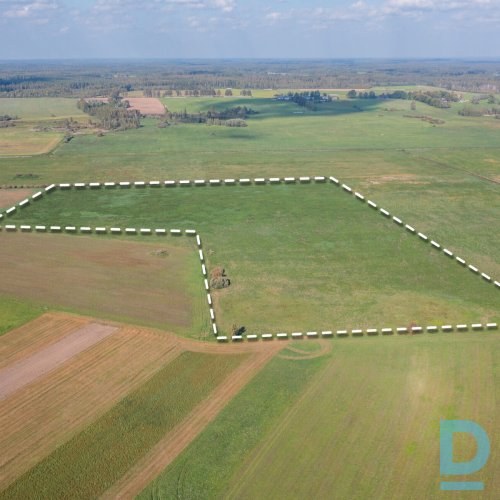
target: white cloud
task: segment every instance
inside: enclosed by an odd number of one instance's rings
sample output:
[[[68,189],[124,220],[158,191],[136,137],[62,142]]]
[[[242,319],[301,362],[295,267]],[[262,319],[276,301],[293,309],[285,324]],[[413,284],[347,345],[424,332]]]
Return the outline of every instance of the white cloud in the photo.
[[[41,1],[29,2],[4,2],[8,4],[8,8],[3,13],[3,17],[10,18],[34,18],[41,14],[45,14],[49,11],[53,11],[57,10],[58,6],[55,2],[50,1],[40,0]]]
[[[286,12],[273,11],[268,13],[264,16],[264,19],[267,23],[272,24],[276,23],[278,21],[289,19],[292,17],[292,11]]]
[[[212,2],[213,6],[219,9],[220,9],[224,12],[231,12],[234,10],[235,6],[235,0],[212,0]]]

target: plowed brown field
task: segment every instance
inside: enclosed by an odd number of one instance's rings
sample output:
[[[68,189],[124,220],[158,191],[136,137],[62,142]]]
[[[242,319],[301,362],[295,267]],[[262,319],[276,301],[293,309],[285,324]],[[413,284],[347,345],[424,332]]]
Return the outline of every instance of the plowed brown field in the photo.
[[[0,450],[0,489],[4,488],[16,478],[113,406],[128,393],[138,387],[163,366],[183,352],[172,336],[167,336],[133,327],[123,327],[102,341],[74,357],[58,368],[13,393],[2,401],[0,412]],[[35,327],[47,343],[54,345],[63,335],[64,327],[68,334],[85,321],[79,317],[76,322],[72,316],[49,314],[35,320]],[[6,335],[6,339],[15,332],[20,339],[24,331],[30,338],[29,325]],[[21,352],[20,345],[11,348],[11,360]],[[60,328],[53,329],[60,320]]]
[[[165,246],[164,242],[150,243],[48,234],[12,233],[0,232],[0,293],[56,307],[68,308],[84,314],[114,318],[133,323],[147,323],[167,329],[188,329],[193,323],[193,318],[202,313],[194,307],[193,298],[187,291],[187,274],[190,270],[192,249]],[[159,249],[168,248],[168,257],[160,258],[153,254]]]
[[[165,115],[165,108],[163,104],[156,98],[137,97],[128,97],[123,100],[128,101],[130,105],[129,109],[134,110],[138,110],[141,114],[146,115]]]
[[[0,400],[4,399],[13,393],[32,382],[56,369],[70,359],[75,356],[106,338],[118,329],[115,327],[94,323],[90,323],[70,333],[60,340],[51,345],[40,350],[34,354],[6,367],[0,371]]]
[[[33,193],[33,189],[0,189],[0,209],[6,209],[28,197]]]

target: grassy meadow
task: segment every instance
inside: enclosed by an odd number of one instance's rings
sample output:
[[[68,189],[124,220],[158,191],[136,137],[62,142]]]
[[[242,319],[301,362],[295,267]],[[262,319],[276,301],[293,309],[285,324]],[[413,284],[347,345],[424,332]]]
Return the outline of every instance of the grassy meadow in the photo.
[[[213,292],[219,324],[223,332],[229,333],[232,324],[246,327],[249,333],[345,328],[420,325],[499,320],[500,295],[497,289],[394,223],[341,189],[329,184],[164,188],[58,191],[9,218],[12,222],[36,224],[81,225],[103,225],[109,227],[196,228],[202,236],[209,269],[219,265],[225,267],[232,284],[228,289]],[[185,239],[151,236],[145,241],[163,241],[185,245]],[[475,259],[487,269],[491,256],[484,248],[484,260]],[[197,279],[202,287],[200,274]]]
[[[483,331],[293,342],[271,361],[165,471],[142,492],[141,498],[359,498],[439,498],[439,419],[474,419],[489,432],[492,443],[499,441],[499,332]],[[228,289],[212,292],[220,331],[229,334],[234,323],[252,333],[500,321],[500,290],[332,184],[293,185],[176,187],[57,191],[5,218],[2,223],[198,229],[209,269],[223,265],[232,284]],[[37,158],[0,158],[0,185],[12,184],[18,174],[35,173],[39,183],[333,175],[498,281],[500,277],[500,119],[458,116],[463,103],[439,110],[418,102],[413,112],[408,101],[342,100],[322,105],[316,112],[270,99],[274,91],[261,91],[252,98],[162,98],[168,110],[192,112],[243,105],[258,111],[243,129],[180,123],[159,129],[157,119],[144,119],[142,128],[104,135],[82,135]],[[1,498],[25,498],[41,490],[53,499],[70,484],[78,496],[95,497],[127,470],[172,421],[160,417],[138,391],[19,479]],[[203,287],[193,239],[151,236],[120,237],[193,251],[192,271],[186,279],[194,297]],[[164,388],[151,383],[149,395],[167,406],[174,401],[168,392],[178,375],[182,390],[200,395],[197,387],[188,383],[182,367],[172,364]],[[493,498],[500,486],[495,473],[499,452],[493,449],[491,458],[476,478],[486,482],[485,498]],[[135,427],[129,450],[120,440],[119,427],[129,418]],[[70,237],[83,244],[92,239],[119,240],[110,236]],[[221,369],[230,361],[221,360],[203,372],[210,382],[215,365]],[[0,234],[0,256],[4,245],[21,234]],[[435,126],[417,117],[426,115],[444,122]],[[472,454],[466,443],[460,449],[464,457]],[[5,300],[30,300],[21,293]],[[95,446],[101,440],[104,444],[102,454]]]
[[[0,159],[4,156],[25,156],[47,154],[57,146],[64,136],[63,132],[51,131],[34,131],[35,127],[43,126],[52,121],[70,118],[87,121],[88,117],[77,106],[77,100],[69,98],[0,98],[0,115],[18,116],[15,127],[0,128]]]
[[[166,241],[146,239],[138,242],[91,238],[91,237],[75,239],[68,235],[6,234],[0,253],[0,268],[5,268],[0,283],[0,294],[7,294],[49,308],[139,325],[153,326],[175,333],[196,338],[203,338],[212,333],[204,289],[200,284],[200,264],[194,249],[195,242],[186,240],[184,245],[172,246]],[[57,278],[57,286],[52,285]]]
[[[28,301],[0,295],[0,335],[17,327],[33,319],[44,312],[44,308],[38,304],[29,303]]]
[[[140,499],[247,498],[446,498],[450,493],[439,491],[439,419],[473,419],[487,430],[492,443],[498,440],[499,427],[495,388],[500,383],[498,370],[500,333],[462,334],[388,338],[340,339],[331,342],[331,352],[313,359],[273,359],[250,384],[243,389],[205,430],[141,495]],[[495,466],[500,456],[494,448],[487,467],[468,480],[482,480],[485,484],[484,498],[493,499],[499,486]],[[473,442],[458,440],[456,460],[466,460],[473,452]],[[295,347],[313,342],[306,340],[294,343]],[[454,498],[471,498],[466,494],[454,494]]]

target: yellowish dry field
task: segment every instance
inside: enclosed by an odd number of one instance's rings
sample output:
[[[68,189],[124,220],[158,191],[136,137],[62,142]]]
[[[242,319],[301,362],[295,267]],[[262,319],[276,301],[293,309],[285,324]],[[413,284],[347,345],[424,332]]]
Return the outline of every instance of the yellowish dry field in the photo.
[[[64,134],[57,132],[38,132],[32,131],[30,127],[22,126],[18,126],[0,129],[0,156],[25,156],[38,155],[47,153],[57,146],[62,139]]]

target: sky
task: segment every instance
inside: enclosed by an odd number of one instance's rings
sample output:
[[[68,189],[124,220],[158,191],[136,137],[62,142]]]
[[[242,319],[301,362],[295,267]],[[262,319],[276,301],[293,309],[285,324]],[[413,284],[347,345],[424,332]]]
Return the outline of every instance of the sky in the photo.
[[[500,0],[170,0],[0,0],[0,59],[161,58],[500,58]]]

